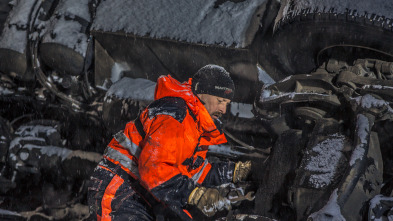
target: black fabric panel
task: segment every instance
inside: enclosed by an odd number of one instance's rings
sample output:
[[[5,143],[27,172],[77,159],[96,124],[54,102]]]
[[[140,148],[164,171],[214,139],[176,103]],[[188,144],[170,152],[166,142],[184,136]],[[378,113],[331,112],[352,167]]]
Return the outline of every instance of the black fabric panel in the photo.
[[[181,123],[182,123],[187,114],[187,105],[185,101],[181,98],[177,97],[165,97],[155,101],[148,106],[149,116],[149,118],[152,118],[158,115],[167,115],[171,116],[177,120]]]
[[[182,207],[186,205],[189,196],[192,191],[196,186],[193,181],[193,180],[187,177],[188,176],[180,175],[180,174],[173,177],[167,181],[152,189],[151,191],[153,194],[155,196],[162,201],[169,205],[173,205],[177,207]]]
[[[88,200],[89,210],[93,217],[96,217],[97,213],[100,217],[102,214],[101,202],[106,188],[111,181],[114,175],[110,172],[97,166],[91,176],[89,181],[88,194]]]
[[[112,220],[146,221],[150,221],[154,220],[154,215],[151,208],[147,206],[145,202],[141,198],[131,187],[129,180],[124,180],[123,184],[116,190],[116,194],[112,200],[111,205],[112,212],[111,213]],[[102,217],[102,210],[101,205],[103,196],[107,187],[112,180],[116,175],[111,172],[100,167],[97,166],[90,179],[90,184],[88,190],[88,201],[89,209],[91,216],[89,217],[93,220],[96,220],[97,214]]]
[[[203,186],[208,187],[218,186],[225,183],[229,183],[232,182],[234,169],[235,167],[235,163],[230,161],[226,162],[219,162],[211,163],[211,168],[209,172],[204,180],[202,184]]]
[[[119,188],[116,192],[115,196],[111,203],[112,210],[111,214],[112,220],[117,221],[115,220],[142,221],[154,221],[154,216],[152,210],[146,205],[138,194],[133,190],[128,182],[124,182]]]
[[[104,158],[102,161],[106,167],[118,175],[126,182],[130,185],[135,192],[143,199],[146,204],[150,207],[160,206],[161,204],[151,193],[150,191],[149,191],[141,185],[140,181],[135,179],[132,177],[125,171],[120,166],[113,163]]]

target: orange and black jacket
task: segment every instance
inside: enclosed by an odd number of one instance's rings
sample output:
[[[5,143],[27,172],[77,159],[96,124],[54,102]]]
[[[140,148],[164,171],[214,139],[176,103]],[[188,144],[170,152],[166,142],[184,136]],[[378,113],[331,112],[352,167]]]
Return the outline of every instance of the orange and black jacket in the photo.
[[[213,186],[231,182],[234,164],[230,162],[224,163],[210,164],[206,158],[208,146],[221,144],[227,142],[225,137],[216,126],[213,120],[200,100],[191,92],[191,78],[188,82],[180,83],[169,75],[158,78],[155,94],[155,101],[146,108],[135,122],[129,122],[122,133],[116,135],[109,145],[104,156],[116,164],[120,163],[124,169],[137,179],[157,198],[167,204],[183,207],[187,202],[188,196],[197,185]]]

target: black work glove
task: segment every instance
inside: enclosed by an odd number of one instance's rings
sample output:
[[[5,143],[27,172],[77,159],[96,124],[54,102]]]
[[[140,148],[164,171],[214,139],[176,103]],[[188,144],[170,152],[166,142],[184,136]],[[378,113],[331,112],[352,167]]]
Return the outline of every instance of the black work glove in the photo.
[[[197,187],[191,193],[188,200],[188,204],[190,205],[194,205],[204,214],[209,217],[214,216],[217,211],[221,211],[225,209],[229,210],[231,209],[231,205],[230,201],[226,198],[220,195],[220,193],[218,189],[213,188]]]

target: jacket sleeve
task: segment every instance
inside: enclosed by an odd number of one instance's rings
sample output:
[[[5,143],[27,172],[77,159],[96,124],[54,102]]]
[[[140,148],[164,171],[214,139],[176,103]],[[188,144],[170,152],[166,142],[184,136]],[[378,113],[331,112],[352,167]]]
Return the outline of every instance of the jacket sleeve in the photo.
[[[183,174],[187,171],[181,171],[181,168],[177,166],[179,164],[178,159],[182,151],[188,151],[190,150],[185,150],[184,145],[188,138],[185,135],[184,125],[177,120],[168,115],[157,115],[150,127],[145,139],[144,144],[139,160],[139,171],[142,182],[147,185],[148,189],[159,199],[169,204],[180,206],[184,206],[187,202],[188,196],[195,187],[194,181],[187,176]]]
[[[227,183],[231,183],[233,179],[233,175],[235,166],[235,163],[231,161],[226,161],[228,162],[217,162],[211,163],[211,168],[209,172],[204,180],[202,184],[203,186],[208,187],[218,186]]]

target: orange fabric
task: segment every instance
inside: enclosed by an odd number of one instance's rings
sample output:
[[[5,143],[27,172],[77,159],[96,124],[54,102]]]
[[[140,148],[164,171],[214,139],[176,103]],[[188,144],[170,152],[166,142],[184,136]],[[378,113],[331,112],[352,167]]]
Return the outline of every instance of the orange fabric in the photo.
[[[202,183],[210,170],[212,166],[210,165],[212,164],[208,164],[204,169],[202,172],[202,174],[198,180],[197,182],[200,184],[202,184]]]
[[[194,170],[190,170],[187,166],[181,164],[187,159],[192,156],[200,138],[200,142],[204,145],[213,145],[227,142],[224,135],[218,131],[210,115],[204,106],[195,95],[191,92],[191,79],[187,82],[181,84],[170,76],[163,76],[158,79],[155,94],[155,99],[159,99],[165,97],[179,97],[185,100],[189,108],[196,117],[196,122],[188,112],[182,123],[168,115],[158,115],[150,120],[147,109],[141,115],[141,121],[144,127],[146,134],[146,139],[140,144],[143,148],[139,160],[139,170],[141,179],[147,186],[150,190],[179,174],[185,175],[191,178],[195,174],[199,172],[202,166]],[[205,160],[206,154],[206,150],[195,153],[195,157],[200,156]],[[204,178],[209,170],[207,169]]]
[[[190,214],[188,210],[184,209],[182,210],[192,219],[193,218],[191,214]]]
[[[111,219],[110,213],[112,212],[111,203],[115,195],[118,188],[122,185],[124,181],[120,176],[116,175],[115,176],[109,184],[106,189],[102,199],[101,206],[102,210],[102,214],[101,221],[110,221]]]
[[[140,146],[140,142],[142,141],[142,137],[141,136],[137,130],[133,121],[129,121],[131,122],[128,122],[125,128],[124,133],[131,141],[132,142],[137,145]],[[109,144],[108,143],[108,147],[112,148],[118,151],[129,158],[138,163],[138,158],[134,156],[126,149],[122,146],[121,146],[117,140],[113,138]]]
[[[132,172],[127,168],[125,167],[119,162],[104,155],[104,159],[105,158],[113,163],[117,165],[120,165],[121,169],[125,171],[131,176],[135,179],[138,180],[139,178]],[[99,165],[101,167],[109,171],[112,171],[107,168],[103,166]]]
[[[97,221],[101,221],[101,215],[100,217],[97,213]]]

